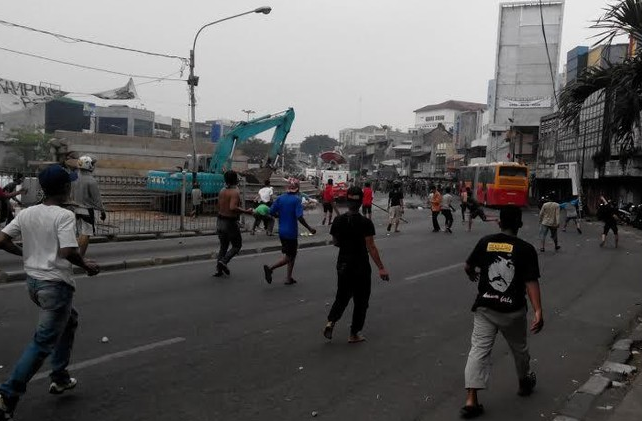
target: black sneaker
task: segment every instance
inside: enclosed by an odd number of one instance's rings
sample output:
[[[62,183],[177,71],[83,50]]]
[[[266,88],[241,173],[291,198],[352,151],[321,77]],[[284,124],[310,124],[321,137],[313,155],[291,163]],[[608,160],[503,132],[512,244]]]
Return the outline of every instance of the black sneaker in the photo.
[[[387,229],[388,232],[392,230],[391,229],[392,225],[390,224],[388,224]]]
[[[537,381],[535,373],[531,372],[524,378],[519,381],[518,395],[523,397],[531,395],[536,385]]]
[[[65,382],[53,382],[50,384],[49,391],[50,394],[61,394],[67,390],[70,390],[75,388],[77,384],[77,380],[74,378],[70,378]]]
[[[264,265],[263,267],[264,271],[265,279],[268,284],[271,284],[272,282],[272,272],[273,272],[268,265]]]
[[[13,408],[11,408],[9,404],[1,394],[0,396],[0,421],[12,421],[13,419]]]
[[[217,269],[221,270],[224,273],[229,276],[230,275],[230,271],[226,263],[222,262],[223,261],[218,261],[217,264]]]

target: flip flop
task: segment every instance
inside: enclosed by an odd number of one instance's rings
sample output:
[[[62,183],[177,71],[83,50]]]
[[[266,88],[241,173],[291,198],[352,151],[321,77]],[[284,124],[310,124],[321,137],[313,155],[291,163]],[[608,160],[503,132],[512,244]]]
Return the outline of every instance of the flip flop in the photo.
[[[293,285],[297,283],[297,281],[293,279],[291,279],[289,280],[284,282],[285,285]]]
[[[461,418],[467,419],[471,419],[476,418],[480,416],[484,413],[484,409],[483,405],[477,404],[478,405],[470,406],[468,405],[461,408],[460,413]]]
[[[348,341],[348,343],[359,343],[367,341],[365,340],[367,339],[363,336],[359,335],[353,336],[355,335],[351,335]]]

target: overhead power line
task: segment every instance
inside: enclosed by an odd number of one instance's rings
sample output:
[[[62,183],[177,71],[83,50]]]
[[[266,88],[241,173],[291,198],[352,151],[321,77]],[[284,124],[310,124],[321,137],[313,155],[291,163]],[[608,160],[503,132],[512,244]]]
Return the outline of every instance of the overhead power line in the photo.
[[[178,59],[184,61],[189,60],[185,57],[153,52],[130,48],[116,45],[93,41],[52,32],[6,21],[0,19],[0,24],[43,34],[49,35],[66,42],[72,42],[85,43],[110,48],[154,56],[167,58]]]
[[[134,78],[149,79],[153,81],[178,81],[185,82],[185,80],[176,78],[169,78],[161,76],[138,75],[136,74],[120,72],[106,69],[90,66],[49,58],[44,56],[28,53],[11,49],[0,47],[0,50],[24,56],[30,57],[75,67],[84,69],[97,71],[112,74],[130,77]]]
[[[554,99],[557,106],[559,109],[559,105],[557,96],[556,83],[556,79],[554,73],[547,37],[545,25],[542,0],[539,0],[539,7],[541,22],[541,27],[545,46],[548,60],[550,74],[552,82]]]

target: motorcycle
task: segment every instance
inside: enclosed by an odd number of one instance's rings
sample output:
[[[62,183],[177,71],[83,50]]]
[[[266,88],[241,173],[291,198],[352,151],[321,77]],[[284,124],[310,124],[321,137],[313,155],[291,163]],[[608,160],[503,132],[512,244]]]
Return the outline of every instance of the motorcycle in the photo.
[[[642,229],[642,204],[640,204],[634,207],[634,218],[633,216],[632,221],[631,225],[639,229]]]
[[[617,211],[617,215],[618,219],[622,224],[631,225],[634,219],[633,213],[637,207],[632,203],[627,203],[620,207]]]

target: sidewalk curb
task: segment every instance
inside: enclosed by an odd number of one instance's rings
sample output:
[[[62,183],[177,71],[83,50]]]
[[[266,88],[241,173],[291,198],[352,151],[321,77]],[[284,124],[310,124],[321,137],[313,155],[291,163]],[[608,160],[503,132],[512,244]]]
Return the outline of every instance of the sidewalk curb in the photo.
[[[120,261],[115,261],[100,263],[101,273],[127,270],[131,269],[169,265],[179,263],[212,260],[216,258],[215,252],[206,252],[193,254],[169,256],[139,258]],[[4,272],[0,270],[0,284],[5,284],[26,281],[26,273],[22,271]],[[239,255],[251,255],[277,251],[281,250],[281,245],[269,245],[271,246],[255,247],[246,249],[242,249]],[[300,249],[332,245],[332,240],[319,240],[298,244]],[[73,274],[83,274],[84,272],[80,267],[73,267]]]
[[[626,364],[630,359],[632,355],[631,348],[642,343],[642,324],[638,324],[631,333],[629,338],[619,340],[611,346],[607,360],[600,366],[588,380],[571,395],[567,399],[565,404],[553,421],[583,421],[591,410],[596,399],[610,387],[614,381],[623,381],[637,371],[636,367]]]

